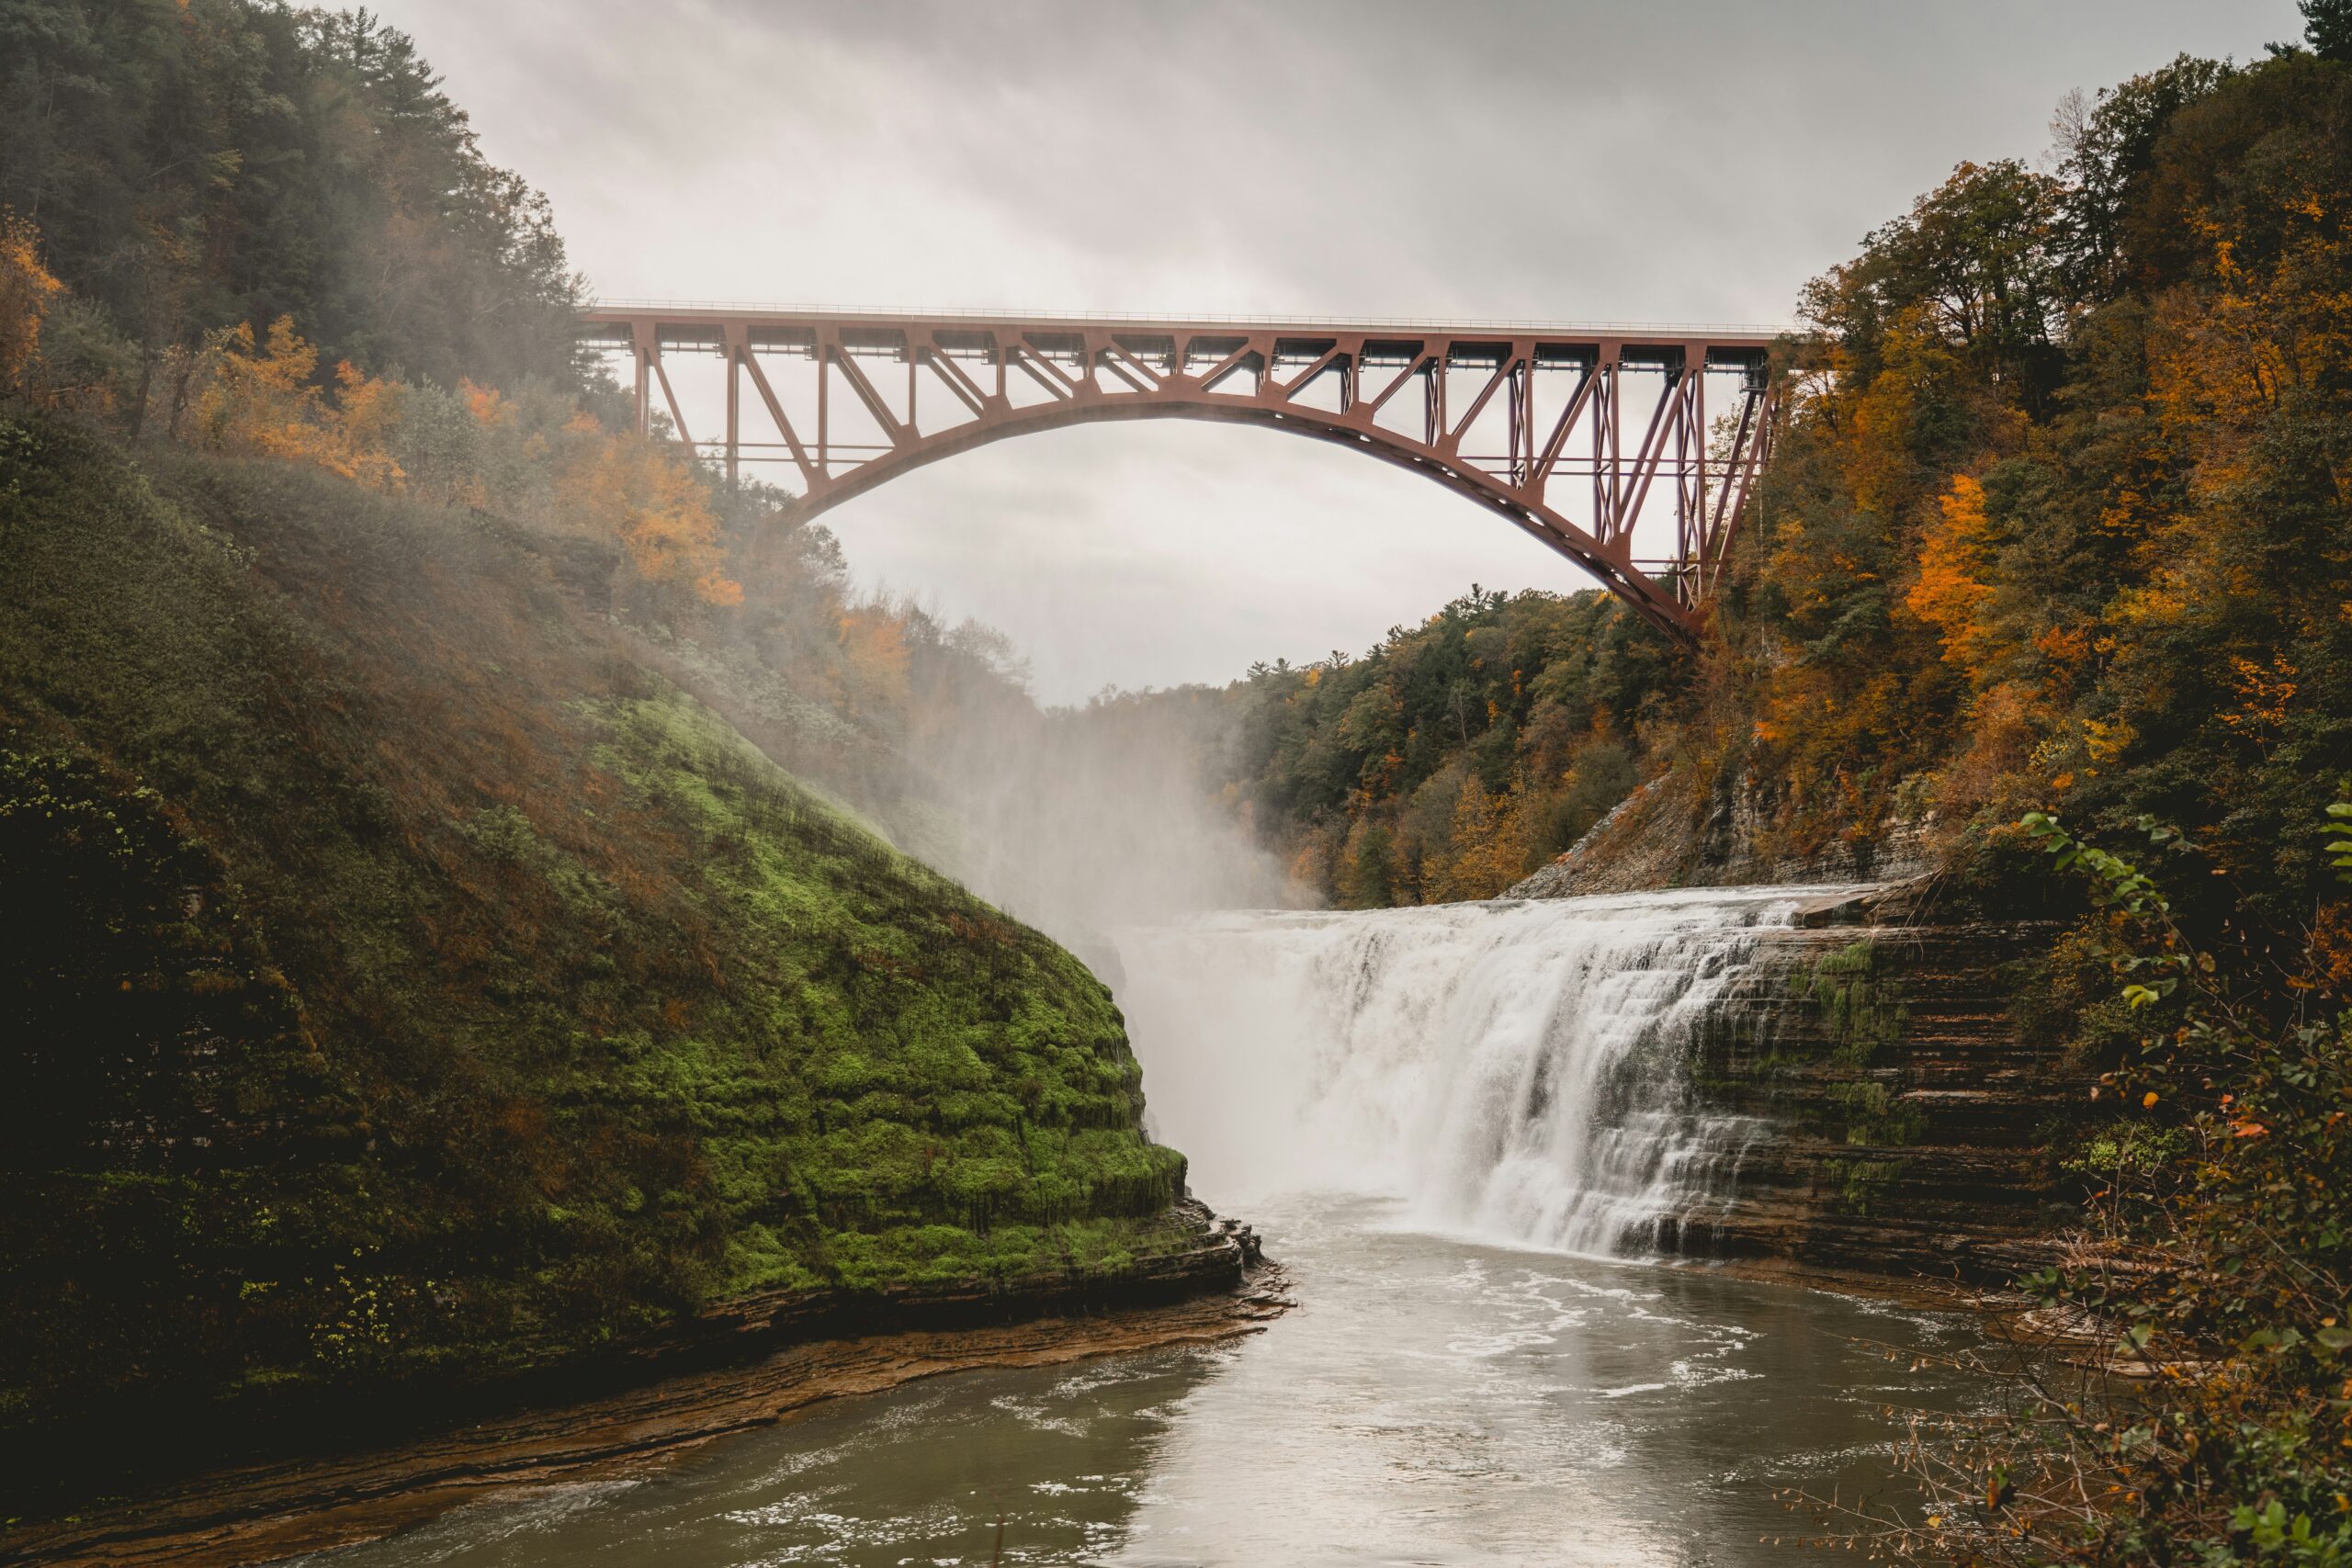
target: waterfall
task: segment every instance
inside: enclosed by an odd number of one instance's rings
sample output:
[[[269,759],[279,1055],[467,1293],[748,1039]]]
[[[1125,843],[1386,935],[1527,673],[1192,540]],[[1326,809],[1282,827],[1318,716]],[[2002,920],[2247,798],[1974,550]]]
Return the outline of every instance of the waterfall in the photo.
[[[1229,912],[1121,934],[1122,1001],[1142,1062],[1154,1134],[1193,1156],[1193,1184],[1213,1204],[1316,1190],[1394,1195],[1416,1225],[1578,1252],[1627,1253],[1672,1245],[1679,1229],[1701,1230],[1731,1201],[1742,1154],[1768,1127],[1753,1118],[1711,1112],[1695,1091],[1691,1061],[1706,1010],[1749,958],[1759,927],[1786,924],[1814,888],[1705,890],[1351,912]]]

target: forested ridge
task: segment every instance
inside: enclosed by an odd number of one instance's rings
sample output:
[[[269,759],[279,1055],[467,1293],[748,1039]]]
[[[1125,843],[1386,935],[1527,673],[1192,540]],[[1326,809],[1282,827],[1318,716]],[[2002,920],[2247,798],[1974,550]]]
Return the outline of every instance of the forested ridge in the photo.
[[[1683,660],[1600,594],[1471,593],[1361,656],[1261,667],[1221,694],[1237,728],[1219,781],[1309,885],[1349,905],[1491,896],[1542,864],[1643,779],[1690,817],[1736,797],[1758,826],[1758,859],[1800,861],[1908,823],[1970,855],[2035,805],[2122,828],[2147,810],[2189,823],[2228,870],[2301,905],[2318,861],[2308,844],[2274,857],[2346,756],[2341,297],[2346,145],[2343,63],[2313,46],[2242,66],[2188,59],[2063,108],[2049,171],[2012,162],[1964,165],[1803,295],[1807,331],[1781,348],[1791,389],[1779,443],[1697,660]]]
[[[386,374],[453,386],[464,376],[499,387],[576,378],[569,321],[581,291],[546,201],[516,175],[483,159],[468,121],[409,39],[367,14],[235,0],[11,0],[0,21],[0,204],[40,229],[46,265],[74,289],[44,325],[50,375],[118,408],[134,434],[152,414],[168,423],[185,416],[205,338],[220,329],[291,316],[325,354]]]
[[[10,1497],[101,1490],[144,1464],[222,1457],[188,1430],[265,1432],[284,1409],[331,1420],[345,1394],[443,1391],[571,1362],[756,1295],[1044,1290],[1116,1280],[1200,1238],[1170,1214],[1184,1161],[1142,1135],[1139,1073],[1107,989],[1062,949],[891,846],[875,821],[946,834],[905,747],[922,727],[971,704],[1037,717],[1001,638],[853,592],[831,537],[779,522],[772,492],[728,490],[664,439],[628,431],[625,403],[572,351],[577,284],[541,198],[487,161],[410,39],[368,17],[247,0],[0,0],[0,917],[13,934],[1,963],[0,1427],[11,1435]]]
[[[2086,1312],[2122,1359],[2154,1372],[2145,1396],[2027,1398],[2012,1424],[1960,1443],[1913,1549],[1989,1562],[2337,1562],[2352,1552],[2351,1237],[2344,1124],[2352,1090],[2345,801],[2352,795],[2352,8],[2317,0],[2307,42],[2243,65],[2187,59],[2061,108],[2053,168],[1965,164],[1805,293],[1817,334],[1794,355],[1797,397],[1692,688],[1660,741],[1688,809],[1706,792],[1747,791],[1783,853],[1917,823],[1964,897],[1998,915],[2060,887],[2089,897],[2016,1001],[2021,1027],[2086,1081],[2085,1124],[2061,1148],[2087,1201],[2070,1259],[2026,1284],[2031,1293]]]
[[[1678,653],[1604,593],[1504,592],[1476,586],[1418,626],[1398,628],[1359,658],[1338,653],[1309,665],[1261,664],[1216,696],[1232,728],[1216,762],[1231,802],[1283,854],[1295,881],[1340,907],[1362,908],[1494,897],[1575,842],[1639,783],[1644,732],[1676,686]],[[1198,700],[1185,694],[1105,700],[1168,704]]]

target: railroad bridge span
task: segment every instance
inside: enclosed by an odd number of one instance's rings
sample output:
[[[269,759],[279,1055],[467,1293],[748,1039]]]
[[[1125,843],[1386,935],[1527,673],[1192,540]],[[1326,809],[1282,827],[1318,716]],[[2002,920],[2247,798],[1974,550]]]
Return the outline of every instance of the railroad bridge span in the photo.
[[[632,360],[636,421],[650,434],[658,406],[674,437],[737,479],[748,465],[768,465],[811,516],[923,465],[996,440],[1073,424],[1178,417],[1258,425],[1329,441],[1422,474],[1496,512],[1581,566],[1661,629],[1688,641],[1742,520],[1774,427],[1773,328],[1540,325],[863,310],[617,301],[582,311],[582,344]],[[670,364],[678,355],[715,355],[724,362],[724,411],[691,427]]]

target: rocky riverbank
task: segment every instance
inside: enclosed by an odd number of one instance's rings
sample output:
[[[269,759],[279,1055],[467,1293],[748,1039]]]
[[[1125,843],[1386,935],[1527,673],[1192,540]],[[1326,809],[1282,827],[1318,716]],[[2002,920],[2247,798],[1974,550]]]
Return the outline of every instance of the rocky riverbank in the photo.
[[[193,1473],[136,1498],[114,1498],[54,1522],[12,1523],[0,1537],[0,1558],[22,1562],[232,1568],[376,1538],[494,1495],[642,1472],[712,1439],[776,1423],[825,1400],[879,1392],[920,1378],[985,1367],[1040,1366],[1169,1345],[1205,1343],[1257,1332],[1291,1305],[1282,1269],[1264,1260],[1251,1228],[1186,1203],[1202,1230],[1199,1247],[1117,1280],[902,1291],[857,1300],[781,1297],[737,1303],[598,1367],[573,1369],[573,1397],[543,1382],[532,1398],[390,1443],[301,1450]]]

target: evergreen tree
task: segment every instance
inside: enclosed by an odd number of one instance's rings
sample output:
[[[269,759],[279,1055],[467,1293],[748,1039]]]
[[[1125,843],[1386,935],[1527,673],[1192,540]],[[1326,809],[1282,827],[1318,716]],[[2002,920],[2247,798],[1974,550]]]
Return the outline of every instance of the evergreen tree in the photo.
[[[2352,61],[2352,0],[2301,0],[2301,10],[2306,21],[2307,38],[2313,51],[2324,59],[2340,62]]]

